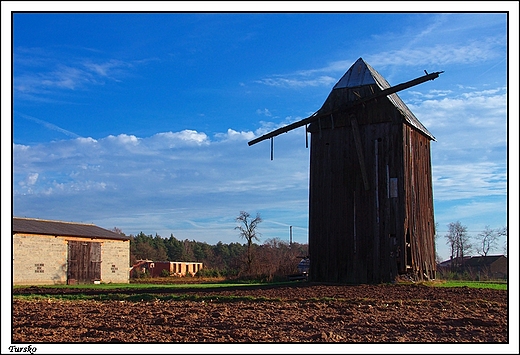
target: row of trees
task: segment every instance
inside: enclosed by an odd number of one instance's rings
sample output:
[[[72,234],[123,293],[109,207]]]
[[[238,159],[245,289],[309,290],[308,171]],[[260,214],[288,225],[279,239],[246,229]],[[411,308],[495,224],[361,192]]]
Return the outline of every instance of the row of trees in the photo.
[[[278,238],[267,239],[263,244],[254,243],[260,241],[260,234],[257,229],[262,220],[258,213],[254,219],[248,212],[242,211],[235,220],[238,224],[235,228],[239,237],[245,240],[245,244],[235,243],[225,244],[219,241],[215,246],[193,240],[178,240],[171,234],[169,238],[164,238],[158,235],[146,235],[142,232],[135,236],[130,235],[130,252],[132,265],[138,260],[145,259],[157,261],[191,261],[202,262],[204,266],[203,273],[209,276],[233,276],[262,277],[270,280],[277,276],[285,276],[296,272],[296,268],[300,259],[308,255],[308,244],[288,243]],[[498,243],[501,237],[507,238],[507,227],[492,229],[488,226],[480,233],[473,237],[469,236],[467,227],[458,221],[448,224],[449,229],[445,236],[447,244],[450,248],[450,258],[453,262],[453,267],[461,266],[465,256],[476,255],[485,256],[499,249]],[[114,228],[116,232],[123,234],[120,229]],[[504,254],[506,254],[506,244],[504,244]]]
[[[501,237],[505,237],[507,241],[507,227],[492,229],[488,226],[474,237],[471,237],[468,233],[467,226],[462,225],[460,221],[453,222],[448,225],[449,229],[445,236],[447,245],[450,247],[450,259],[454,261],[454,266],[460,266],[459,264],[463,261],[464,257],[476,254],[482,256],[486,256],[490,253],[498,250],[499,248],[498,242]],[[506,254],[507,248],[506,242],[503,247],[504,254]]]
[[[216,245],[210,245],[205,242],[200,242],[193,240],[178,240],[172,233],[169,238],[164,238],[158,235],[146,235],[142,232],[135,236],[130,235],[130,259],[132,266],[138,260],[146,259],[156,261],[192,261],[204,263],[204,268],[201,274],[208,276],[234,276],[239,277],[243,276],[261,278],[272,280],[276,277],[283,277],[296,272],[296,268],[301,258],[307,255],[307,244],[293,243],[291,244],[278,238],[267,239],[263,244],[254,243],[260,241],[260,234],[257,230],[258,224],[263,221],[258,213],[254,219],[246,212],[242,211],[236,219],[237,223],[238,236],[244,239],[246,243],[242,244],[237,242],[226,244],[219,241]],[[116,232],[123,234],[120,229],[114,228]]]

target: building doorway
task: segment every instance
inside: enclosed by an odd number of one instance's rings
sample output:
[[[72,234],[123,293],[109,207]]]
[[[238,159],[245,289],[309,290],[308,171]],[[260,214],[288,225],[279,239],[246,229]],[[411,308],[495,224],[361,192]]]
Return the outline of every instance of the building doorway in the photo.
[[[67,281],[69,284],[82,283],[91,283],[101,280],[101,244],[100,242],[68,241],[68,264]]]

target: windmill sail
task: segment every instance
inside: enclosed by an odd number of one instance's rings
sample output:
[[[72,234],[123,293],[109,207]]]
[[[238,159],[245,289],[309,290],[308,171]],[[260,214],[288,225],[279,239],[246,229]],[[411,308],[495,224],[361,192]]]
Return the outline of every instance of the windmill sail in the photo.
[[[393,97],[395,93],[437,78],[444,71],[430,73],[425,75],[409,81],[390,87],[386,80],[381,76],[360,58],[340,80],[334,87],[331,93],[320,110],[316,111],[313,115],[301,120],[277,129],[252,140],[248,142],[249,146],[292,130],[309,124],[315,122],[324,117],[329,117],[335,113],[342,111],[344,112],[352,110],[359,106],[384,96],[388,96],[395,101],[396,106],[405,106],[397,96]],[[334,93],[341,89],[350,88],[367,84],[369,85],[376,84],[379,90],[366,97],[359,97],[356,101],[343,102],[338,105],[332,102]],[[410,119],[412,125],[420,125],[420,129],[424,131],[433,138],[414,116]],[[353,70],[358,63],[366,70]]]

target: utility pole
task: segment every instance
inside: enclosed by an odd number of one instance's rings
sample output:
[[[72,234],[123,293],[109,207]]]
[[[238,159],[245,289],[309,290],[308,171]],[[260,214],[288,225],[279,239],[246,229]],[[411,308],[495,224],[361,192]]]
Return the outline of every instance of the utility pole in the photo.
[[[290,226],[290,244],[292,247],[292,226]]]

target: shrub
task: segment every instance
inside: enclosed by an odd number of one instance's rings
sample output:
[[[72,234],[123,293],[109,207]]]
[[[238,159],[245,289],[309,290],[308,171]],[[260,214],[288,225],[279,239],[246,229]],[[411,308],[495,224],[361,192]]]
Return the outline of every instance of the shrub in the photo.
[[[149,271],[148,270],[144,271],[145,272],[135,269],[134,269],[132,273],[132,277],[135,278],[146,278],[150,277]]]
[[[220,273],[220,271],[216,269],[202,269],[198,271],[195,276],[204,278],[205,277],[210,277],[217,278],[222,276]]]

